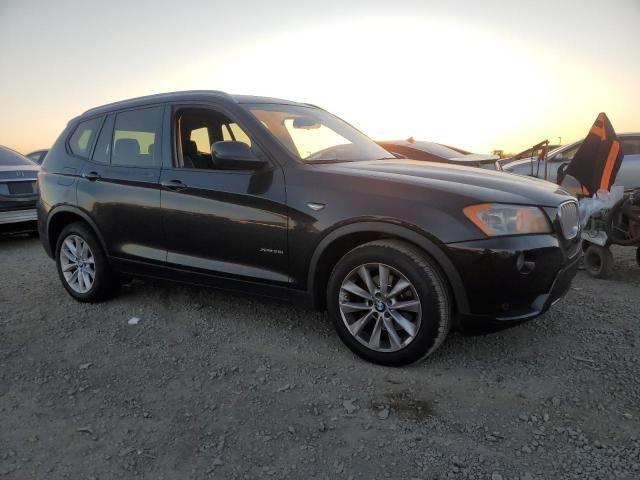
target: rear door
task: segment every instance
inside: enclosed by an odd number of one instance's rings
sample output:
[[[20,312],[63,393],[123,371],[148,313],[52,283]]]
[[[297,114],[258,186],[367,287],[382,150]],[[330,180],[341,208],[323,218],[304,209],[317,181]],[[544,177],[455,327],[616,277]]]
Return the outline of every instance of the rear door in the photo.
[[[163,104],[110,113],[103,126],[91,159],[84,166],[77,188],[78,205],[89,213],[97,225],[111,257],[132,262],[164,263],[166,256],[162,226],[159,183],[160,171],[160,155],[154,146],[160,145]]]

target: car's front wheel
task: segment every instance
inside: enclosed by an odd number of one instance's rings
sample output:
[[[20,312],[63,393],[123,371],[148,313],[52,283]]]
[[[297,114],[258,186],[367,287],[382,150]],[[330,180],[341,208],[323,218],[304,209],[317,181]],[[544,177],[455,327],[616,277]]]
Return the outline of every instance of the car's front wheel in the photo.
[[[117,284],[101,245],[95,235],[85,224],[78,222],[65,227],[58,238],[56,249],[56,261],[58,274],[63,285],[69,294],[77,300],[83,302],[98,302],[106,299],[114,294]]]
[[[354,249],[345,255],[334,268],[329,280],[327,292],[327,306],[339,336],[350,349],[360,356],[374,363],[396,366],[408,364],[426,357],[438,348],[448,333],[451,323],[451,303],[448,287],[437,264],[421,250],[405,242],[394,240],[382,240],[368,243]]]

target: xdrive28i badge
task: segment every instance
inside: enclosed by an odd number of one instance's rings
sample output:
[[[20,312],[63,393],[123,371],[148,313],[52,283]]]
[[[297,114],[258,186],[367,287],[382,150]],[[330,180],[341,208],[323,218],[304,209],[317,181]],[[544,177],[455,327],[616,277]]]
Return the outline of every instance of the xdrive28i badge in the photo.
[[[282,255],[284,254],[284,251],[280,249],[274,249],[262,247],[259,251],[262,253],[266,253]]]

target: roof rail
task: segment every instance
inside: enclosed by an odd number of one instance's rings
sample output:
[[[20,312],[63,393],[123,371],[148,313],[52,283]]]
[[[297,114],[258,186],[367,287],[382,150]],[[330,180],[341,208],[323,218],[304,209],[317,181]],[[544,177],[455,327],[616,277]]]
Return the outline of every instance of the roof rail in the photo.
[[[118,101],[90,108],[83,113],[82,116],[96,111],[110,107],[115,107],[132,103],[146,101],[160,100],[164,97],[193,94],[210,94],[227,97],[230,99],[234,98],[229,94],[223,91],[211,90],[189,90],[185,91],[176,91],[137,97]]]

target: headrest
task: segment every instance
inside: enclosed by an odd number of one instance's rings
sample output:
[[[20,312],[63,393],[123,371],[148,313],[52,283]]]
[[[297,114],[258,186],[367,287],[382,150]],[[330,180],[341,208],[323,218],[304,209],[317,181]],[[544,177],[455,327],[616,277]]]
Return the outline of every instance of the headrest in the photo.
[[[183,153],[188,154],[194,154],[198,152],[197,147],[197,145],[195,141],[190,140],[190,141],[183,142]]]
[[[114,154],[119,156],[123,156],[136,155],[140,154],[140,146],[138,140],[134,139],[125,138],[116,140],[114,150]]]

